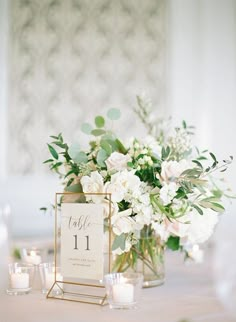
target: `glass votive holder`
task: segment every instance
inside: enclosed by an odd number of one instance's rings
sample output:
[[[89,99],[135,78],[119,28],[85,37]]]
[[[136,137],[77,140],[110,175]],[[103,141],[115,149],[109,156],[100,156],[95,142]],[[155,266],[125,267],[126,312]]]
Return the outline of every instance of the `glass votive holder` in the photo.
[[[110,308],[115,309],[133,309],[137,308],[141,292],[143,280],[143,275],[140,273],[111,273],[104,276],[104,280],[106,291],[108,301]]]
[[[34,276],[34,265],[30,264],[13,263],[8,265],[9,271],[9,286],[7,290],[6,289],[7,294],[12,295],[19,295],[28,294],[32,288],[32,284]]]
[[[42,262],[42,251],[41,249],[33,248],[23,248],[21,251],[22,261],[29,264],[38,265]]]
[[[54,295],[58,295],[62,294],[63,290],[63,283],[59,283],[63,281],[63,277],[60,272],[60,268],[59,267],[55,267],[55,263],[41,263],[39,266],[40,280],[41,278],[42,293],[45,294],[49,291],[55,282],[56,280],[59,284],[55,284],[52,291]]]

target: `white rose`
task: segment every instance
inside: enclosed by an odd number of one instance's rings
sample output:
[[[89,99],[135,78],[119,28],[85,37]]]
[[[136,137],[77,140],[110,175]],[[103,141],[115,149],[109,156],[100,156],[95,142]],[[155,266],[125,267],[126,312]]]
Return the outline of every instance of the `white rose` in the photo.
[[[128,209],[121,212],[118,212],[116,215],[112,216],[111,221],[113,231],[116,235],[120,235],[123,233],[128,233],[133,231],[135,226],[135,221],[130,217],[132,213],[132,209]]]
[[[129,155],[125,155],[121,153],[117,152],[113,152],[105,162],[108,170],[113,170],[120,171],[126,169],[127,169],[127,162],[129,162],[131,160]]]
[[[109,213],[111,209],[111,213],[110,215],[113,216],[117,214],[118,212],[118,207],[117,203],[115,203],[111,202],[111,206],[109,201],[105,199],[103,199],[101,203],[103,207],[103,210],[104,218],[107,218],[109,215]]]
[[[192,168],[192,165],[186,160],[181,160],[180,162],[174,161],[164,161],[161,166],[161,173],[160,177],[161,181],[168,182],[172,180],[174,180],[179,177],[181,173],[188,169]]]
[[[160,198],[164,206],[169,204],[176,195],[176,192],[178,189],[177,183],[173,182],[168,183],[170,184],[164,183],[163,187],[160,190]]]
[[[84,194],[85,193],[104,193],[104,188],[103,177],[97,172],[99,171],[93,171],[95,172],[91,172],[90,176],[83,176],[80,181],[83,189]],[[105,198],[103,197],[105,196],[101,196],[97,195],[99,196],[87,196],[87,200],[93,200],[94,202],[98,202]]]

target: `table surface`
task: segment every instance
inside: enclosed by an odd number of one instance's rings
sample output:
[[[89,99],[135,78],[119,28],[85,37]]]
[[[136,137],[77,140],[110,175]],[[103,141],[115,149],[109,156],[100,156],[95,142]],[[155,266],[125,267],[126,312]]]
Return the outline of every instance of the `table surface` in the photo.
[[[212,272],[209,260],[202,264],[196,264],[192,263],[188,265],[183,263],[181,256],[169,252],[166,257],[166,281],[164,285],[142,290],[142,298],[138,309],[132,310],[111,310],[108,306],[102,307],[95,305],[64,301],[60,301],[53,299],[46,299],[44,295],[38,290],[33,290],[29,295],[15,296],[11,296],[7,295],[2,291],[0,295],[0,322],[70,322],[74,321],[79,322],[90,322],[94,321],[99,322],[137,322],[141,321],[156,322],[181,322],[185,321],[192,322],[232,322],[236,320],[229,316],[215,294],[214,284],[212,280]]]

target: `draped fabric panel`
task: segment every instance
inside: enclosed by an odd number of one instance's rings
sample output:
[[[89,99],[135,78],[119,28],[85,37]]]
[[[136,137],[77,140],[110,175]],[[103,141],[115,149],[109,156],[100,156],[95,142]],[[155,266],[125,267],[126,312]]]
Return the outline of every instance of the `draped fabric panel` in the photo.
[[[130,136],[131,132],[135,134],[140,132],[140,124],[133,118],[132,107],[135,103],[135,96],[145,89],[154,102],[156,114],[164,113],[165,104],[166,26],[166,0],[133,0],[129,1],[121,0],[95,0],[91,1],[79,0],[11,0],[9,9],[10,19],[9,60],[10,74],[8,94],[9,99],[8,118],[9,129],[7,158],[8,172],[12,174],[22,174],[39,173],[47,171],[41,162],[47,158],[46,143],[49,135],[56,134],[62,131],[68,141],[85,140],[80,133],[80,126],[83,122],[92,120],[95,115],[105,112],[109,107],[119,107],[123,113],[123,118],[119,126],[119,132]]]

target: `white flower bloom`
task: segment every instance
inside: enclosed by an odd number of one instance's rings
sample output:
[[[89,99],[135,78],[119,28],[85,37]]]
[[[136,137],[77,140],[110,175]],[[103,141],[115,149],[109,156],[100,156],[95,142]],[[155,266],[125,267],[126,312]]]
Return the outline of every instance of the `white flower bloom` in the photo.
[[[83,192],[88,193],[95,193],[104,192],[104,190],[103,177],[97,172],[99,171],[93,171],[95,172],[91,172],[90,176],[83,176],[80,181],[83,188]]]
[[[157,222],[153,222],[152,225],[153,228],[158,236],[160,236],[161,240],[165,242],[167,241],[170,235],[170,232],[168,231],[166,226]]]
[[[182,246],[189,244],[198,244],[203,243],[208,240],[213,233],[215,227],[218,221],[218,214],[210,209],[204,209],[204,213],[205,214],[201,215],[194,209],[177,221],[171,222],[165,219],[165,223],[168,231],[172,234],[181,238],[180,242]]]
[[[111,183],[107,183],[106,187],[106,191],[109,193],[111,193],[111,200],[114,202],[119,202],[123,200],[125,196],[126,190],[123,185],[119,182],[115,182]]]
[[[110,204],[109,206],[110,202],[108,200],[104,199],[101,202],[102,205],[104,210],[103,209],[104,218],[106,218],[109,216],[110,208]],[[111,216],[113,216],[117,214],[118,212],[118,206],[116,202],[111,202]]]
[[[150,136],[145,137],[143,141],[142,141],[144,145],[151,149],[154,154],[158,157],[160,158],[161,154],[161,152],[162,148],[157,141],[153,136],[149,135]]]
[[[99,171],[93,171],[95,172],[91,172],[90,176],[83,176],[80,181],[83,189],[84,194],[85,193],[104,193],[104,188],[103,177],[97,172]],[[105,196],[101,196],[97,195],[99,196],[87,196],[87,200],[93,200],[94,202],[98,202],[105,198],[103,197]]]
[[[119,202],[123,199],[124,199],[126,194],[129,192],[135,193],[138,190],[141,183],[140,179],[134,173],[134,171],[123,170],[123,171],[115,173],[115,174],[111,176],[111,180],[109,184],[108,184],[106,188],[107,192],[111,193],[112,195],[112,201]]]
[[[210,209],[204,209],[204,215],[200,215],[195,209],[190,212],[188,218],[189,216],[190,224],[188,225],[187,238],[188,242],[194,244],[198,244],[203,243],[208,240],[213,233],[215,227],[218,222],[218,214],[214,211]]]
[[[161,174],[159,178],[161,179],[161,181],[167,182],[172,181],[179,177],[182,172],[188,169],[192,168],[192,164],[191,164],[186,160],[184,159],[179,162],[175,161],[164,161],[161,166]]]
[[[132,213],[132,209],[128,209],[121,212],[118,212],[116,215],[112,216],[111,221],[113,231],[116,235],[120,235],[123,233],[128,233],[133,231],[135,227],[135,221],[130,217]]]
[[[167,219],[164,220],[164,224],[169,234],[180,237],[181,238],[185,238],[187,234],[189,227],[188,217],[186,216],[182,216],[178,221],[174,220],[171,222]]]
[[[126,169],[127,169],[127,161],[128,163],[131,159],[129,155],[125,155],[121,153],[117,152],[113,152],[105,162],[108,170],[110,171],[113,170],[120,171]]]
[[[163,204],[164,205],[168,205],[176,195],[176,192],[178,188],[177,184],[174,182],[170,182],[169,184],[165,183],[164,182],[164,186],[160,189],[160,198]]]
[[[136,228],[137,230],[141,230],[144,226],[145,225],[149,225],[151,223],[152,215],[152,211],[150,207],[142,207],[140,213],[139,211],[135,217],[136,224]]]

